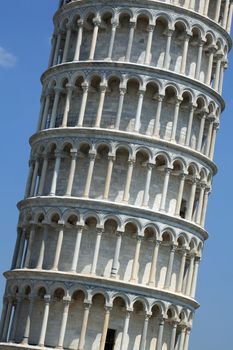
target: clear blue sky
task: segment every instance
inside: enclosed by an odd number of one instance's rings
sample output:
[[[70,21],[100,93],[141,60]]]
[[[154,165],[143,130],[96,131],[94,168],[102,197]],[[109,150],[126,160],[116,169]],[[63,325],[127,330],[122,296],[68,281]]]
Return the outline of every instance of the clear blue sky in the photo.
[[[1,201],[0,220],[1,224],[0,267],[1,272],[7,270],[10,266],[15,239],[18,214],[16,203],[23,197],[28,169],[29,150],[28,139],[35,129],[39,111],[39,102],[41,91],[40,76],[47,66],[50,48],[50,37],[53,31],[52,16],[57,6],[58,0],[12,0],[10,1],[1,1],[0,28],[0,102],[1,124],[1,161],[0,184]],[[213,191],[209,203],[207,222],[207,226],[210,236],[205,248],[199,276],[197,300],[201,303],[201,307],[196,314],[191,340],[190,350],[209,350],[230,349],[232,341],[233,318],[233,229],[231,224],[233,189],[231,183],[233,179],[233,112],[233,58],[230,57],[228,70],[225,76],[224,95],[227,107],[222,116],[221,127],[218,136],[215,159],[220,171],[214,181]],[[0,278],[0,290],[2,295],[5,283],[4,278]],[[6,56],[8,64],[4,64]]]

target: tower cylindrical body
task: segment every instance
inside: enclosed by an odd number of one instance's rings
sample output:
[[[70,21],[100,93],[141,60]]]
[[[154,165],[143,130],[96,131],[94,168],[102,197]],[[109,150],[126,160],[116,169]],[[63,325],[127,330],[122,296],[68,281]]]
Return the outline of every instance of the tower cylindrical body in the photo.
[[[54,17],[54,32],[48,68],[42,76],[43,91],[37,132],[30,138],[31,150],[30,166],[25,197],[18,205],[20,213],[16,246],[11,270],[4,274],[7,280],[0,332],[2,349],[44,347],[77,350],[188,350],[189,339],[194,313],[198,306],[195,296],[198,272],[204,242],[208,237],[204,224],[212,179],[218,169],[212,161],[220,115],[224,105],[221,95],[223,76],[231,43],[229,35],[233,5],[231,1],[208,0],[138,1],[126,0],[112,1],[96,0],[94,7],[91,0],[62,0]]]

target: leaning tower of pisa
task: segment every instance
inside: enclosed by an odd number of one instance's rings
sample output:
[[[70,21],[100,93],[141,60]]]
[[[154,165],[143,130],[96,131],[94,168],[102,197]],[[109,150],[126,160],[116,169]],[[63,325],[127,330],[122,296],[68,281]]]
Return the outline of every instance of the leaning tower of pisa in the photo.
[[[196,282],[204,243],[208,236],[204,228],[207,205],[213,177],[217,170],[213,160],[214,149],[221,111],[225,108],[221,94],[228,53],[231,46],[230,31],[233,3],[229,0],[113,0],[62,0],[54,17],[54,30],[49,66],[42,76],[41,109],[36,133],[30,138],[31,152],[25,198],[18,204],[19,214],[16,243],[11,269],[5,273],[6,285],[0,329],[0,350],[52,348],[78,350],[188,350],[194,314],[199,305],[195,299]]]

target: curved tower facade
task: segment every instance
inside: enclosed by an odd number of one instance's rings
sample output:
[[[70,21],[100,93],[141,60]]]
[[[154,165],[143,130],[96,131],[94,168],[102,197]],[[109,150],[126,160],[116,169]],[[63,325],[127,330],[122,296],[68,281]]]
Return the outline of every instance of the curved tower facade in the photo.
[[[229,35],[233,5],[230,0],[176,0],[170,1],[140,0],[72,0],[62,1],[54,17],[54,31],[49,67],[42,76],[41,108],[37,130],[30,140],[31,148],[30,165],[25,197],[18,205],[20,212],[15,250],[11,270],[5,273],[6,285],[0,329],[1,349],[55,348],[77,350],[188,350],[189,340],[194,314],[199,305],[195,299],[197,276],[204,243],[208,236],[204,228],[206,212],[212,179],[216,172],[213,156],[220,115],[224,105],[221,95],[224,72],[231,43]]]

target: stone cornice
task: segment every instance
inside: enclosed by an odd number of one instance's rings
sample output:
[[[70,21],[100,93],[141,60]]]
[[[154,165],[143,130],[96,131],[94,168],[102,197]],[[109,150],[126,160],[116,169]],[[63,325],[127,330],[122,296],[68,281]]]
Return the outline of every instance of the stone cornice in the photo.
[[[51,196],[46,196],[42,197],[35,197],[26,199],[19,202],[17,206],[19,210],[21,210],[35,206],[44,208],[45,207],[53,207],[76,209],[76,208],[88,210],[93,210],[99,212],[103,211],[110,212],[114,214],[124,215],[128,215],[132,217],[141,218],[146,220],[159,221],[167,225],[170,225],[179,229],[182,231],[187,231],[198,237],[199,239],[204,240],[208,239],[208,233],[200,226],[194,223],[184,219],[180,218],[164,213],[141,207],[137,207],[132,205],[125,204],[93,199],[88,199],[79,197]]]

